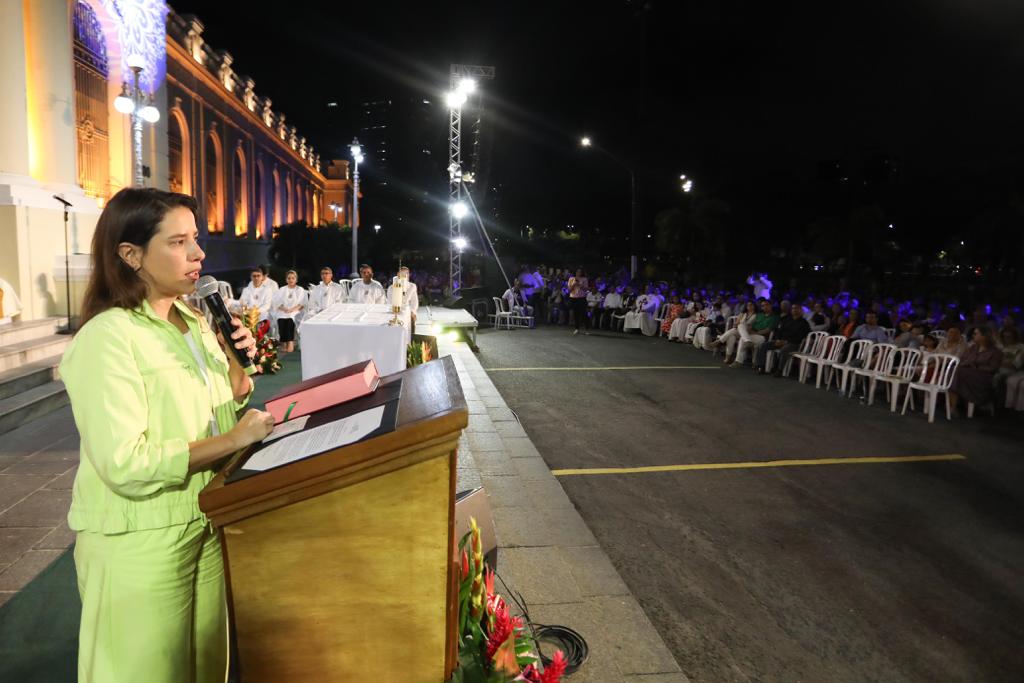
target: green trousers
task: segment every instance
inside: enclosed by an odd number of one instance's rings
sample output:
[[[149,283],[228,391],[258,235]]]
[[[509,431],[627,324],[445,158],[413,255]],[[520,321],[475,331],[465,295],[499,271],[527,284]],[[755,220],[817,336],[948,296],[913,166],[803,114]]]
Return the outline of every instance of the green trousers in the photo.
[[[220,540],[201,520],[184,525],[112,535],[79,531],[74,552],[82,610],[79,639],[78,680],[83,683],[222,683],[227,679],[228,653],[227,607]]]

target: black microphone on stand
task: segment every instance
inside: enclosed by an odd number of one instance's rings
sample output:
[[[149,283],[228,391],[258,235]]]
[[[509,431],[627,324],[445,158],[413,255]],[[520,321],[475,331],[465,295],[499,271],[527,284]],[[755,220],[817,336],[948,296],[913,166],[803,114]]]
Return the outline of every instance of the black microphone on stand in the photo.
[[[69,252],[68,221],[69,223],[69,207],[74,206],[58,194],[52,197],[63,205],[63,217],[65,240],[65,268],[66,288],[67,318],[66,327],[62,329],[57,329],[57,334],[72,334],[74,331],[72,326],[71,317]]]
[[[203,276],[197,281],[196,290],[197,295],[203,299],[212,315],[217,326],[230,350],[234,353],[236,360],[248,376],[255,373],[256,369],[245,350],[236,348],[231,336],[237,330],[232,324],[232,318],[219,292],[219,283],[213,276]]]

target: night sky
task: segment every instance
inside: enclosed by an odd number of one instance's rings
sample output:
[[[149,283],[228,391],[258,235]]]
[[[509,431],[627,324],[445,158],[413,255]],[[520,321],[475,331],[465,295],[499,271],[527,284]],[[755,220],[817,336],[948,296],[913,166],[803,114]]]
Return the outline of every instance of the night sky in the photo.
[[[497,79],[485,84],[492,147],[491,180],[503,183],[503,220],[513,231],[523,224],[625,227],[628,223],[628,177],[620,168],[576,144],[584,131],[637,167],[643,183],[644,220],[679,201],[679,173],[695,178],[697,192],[722,198],[732,206],[738,231],[780,231],[813,218],[823,167],[840,164],[837,175],[861,184],[868,166],[889,159],[899,191],[889,208],[906,236],[958,235],[988,206],[1001,206],[1022,182],[1024,99],[1024,3],[996,0],[781,3],[658,1],[558,2],[310,3],[293,0],[267,12],[239,12],[233,3],[173,2],[176,12],[197,14],[205,24],[208,43],[233,53],[236,71],[254,77],[259,95],[267,96],[328,157],[327,141],[347,141],[353,133],[329,128],[326,101],[347,102],[414,93],[437,99],[445,87],[450,62],[496,66]],[[438,136],[442,156],[446,121],[440,120]],[[443,195],[446,179],[440,175],[435,191]]]

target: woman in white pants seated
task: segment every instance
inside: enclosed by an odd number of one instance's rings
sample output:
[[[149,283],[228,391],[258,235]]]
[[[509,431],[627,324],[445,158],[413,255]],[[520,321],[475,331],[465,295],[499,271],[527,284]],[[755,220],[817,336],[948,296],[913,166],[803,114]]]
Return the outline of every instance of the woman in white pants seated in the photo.
[[[658,324],[654,319],[664,300],[653,287],[649,287],[647,294],[638,297],[636,309],[627,314],[624,323],[624,332],[633,329],[638,329],[646,336],[654,336],[657,332]]]
[[[754,301],[747,301],[742,312],[737,317],[735,325],[732,329],[727,330],[715,341],[710,345],[712,349],[721,345],[725,345],[726,349],[725,358],[725,363],[728,364],[732,362],[736,352],[736,347],[737,343],[740,339],[740,333],[739,329],[741,325],[746,325],[753,321],[756,316],[757,309]]]

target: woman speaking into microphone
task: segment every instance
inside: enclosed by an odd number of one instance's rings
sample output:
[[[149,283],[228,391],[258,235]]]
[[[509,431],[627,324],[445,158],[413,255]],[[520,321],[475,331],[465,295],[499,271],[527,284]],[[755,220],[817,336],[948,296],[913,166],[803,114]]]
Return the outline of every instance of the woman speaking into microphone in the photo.
[[[198,507],[198,494],[212,478],[214,469],[226,456],[269,435],[274,422],[268,413],[250,409],[238,420],[254,385],[225,343],[254,354],[255,341],[238,319],[230,341],[216,336],[204,319],[181,299],[194,291],[205,255],[197,243],[196,204],[192,197],[153,189],[123,189],[109,201],[98,221],[92,244],[92,270],[82,309],[82,324],[59,365],[80,437],[81,453],[68,520],[77,537],[74,554],[82,609],[79,643],[78,680],[93,682],[222,682],[226,679],[228,644],[226,598],[220,541]]]

